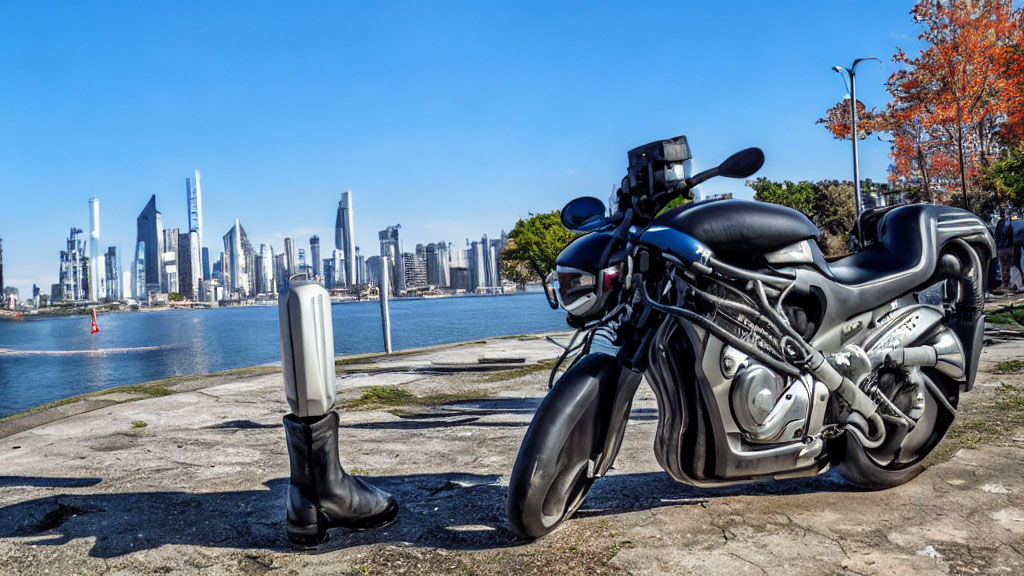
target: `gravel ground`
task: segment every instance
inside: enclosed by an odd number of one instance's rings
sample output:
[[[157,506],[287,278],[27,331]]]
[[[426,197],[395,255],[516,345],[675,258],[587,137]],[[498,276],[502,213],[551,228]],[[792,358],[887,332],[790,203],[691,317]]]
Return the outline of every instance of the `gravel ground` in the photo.
[[[419,397],[386,407],[361,406],[342,411],[341,441],[344,466],[396,494],[402,506],[398,522],[385,529],[365,532],[331,531],[331,540],[316,551],[295,550],[284,537],[284,509],[288,464],[281,423],[285,408],[280,374],[247,375],[171,387],[171,395],[122,394],[81,413],[65,406],[52,418],[36,416],[41,425],[0,436],[0,574],[665,574],[1024,574],[1024,408],[1011,400],[1024,385],[1022,374],[993,374],[996,362],[1023,357],[1024,341],[1007,342],[987,347],[977,388],[963,397],[960,421],[925,473],[909,484],[883,492],[858,492],[833,473],[816,478],[703,490],[675,483],[658,467],[651,450],[657,415],[653,394],[642,385],[620,457],[610,475],[596,482],[581,512],[552,535],[534,543],[517,543],[503,519],[507,478],[525,428],[546,390],[546,371],[527,367],[503,372],[430,374],[437,362],[466,363],[482,358],[523,357],[528,365],[556,356],[558,349],[543,339],[496,339],[381,360],[372,358],[345,364],[338,382],[341,403],[356,404],[365,386],[397,386]]]

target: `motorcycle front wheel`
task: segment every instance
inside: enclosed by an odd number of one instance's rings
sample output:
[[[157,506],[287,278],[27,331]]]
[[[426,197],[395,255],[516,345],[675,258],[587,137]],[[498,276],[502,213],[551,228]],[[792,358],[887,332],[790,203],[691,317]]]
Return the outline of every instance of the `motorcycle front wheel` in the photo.
[[[566,382],[564,376],[552,389],[541,403],[525,435],[510,477],[507,501],[508,520],[514,532],[522,539],[536,539],[551,532],[566,519],[572,516],[581,505],[594,480],[592,476],[598,432],[598,387],[585,384],[582,380]]]

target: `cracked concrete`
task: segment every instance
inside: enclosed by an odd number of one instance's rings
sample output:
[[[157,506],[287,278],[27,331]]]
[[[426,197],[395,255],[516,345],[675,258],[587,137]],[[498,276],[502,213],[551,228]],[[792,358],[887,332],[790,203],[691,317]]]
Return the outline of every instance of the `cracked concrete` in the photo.
[[[621,455],[610,475],[597,481],[580,512],[549,537],[530,544],[516,543],[503,518],[507,477],[524,430],[546,389],[546,373],[537,372],[502,381],[479,374],[369,374],[354,372],[338,379],[339,396],[353,397],[366,385],[398,384],[418,395],[449,391],[480,398],[447,405],[341,413],[342,463],[397,495],[402,505],[398,523],[382,530],[362,532],[332,531],[330,541],[314,552],[293,549],[284,537],[284,504],[288,465],[280,420],[286,408],[279,374],[257,376],[167,396],[110,405],[85,413],[65,409],[68,416],[0,439],[0,574],[525,574],[908,574],[1024,574],[1024,444],[1024,429],[1009,427],[998,441],[963,450],[906,485],[883,492],[858,492],[836,475],[710,490],[676,484],[658,467],[651,450],[657,417],[654,397],[645,385],[638,395]],[[532,362],[555,356],[559,350],[543,340],[498,339],[377,362],[377,369],[472,361],[481,356],[521,356]],[[992,403],[999,383],[1024,384],[1024,376],[983,373],[975,390],[961,397],[965,407]],[[997,359],[1019,357],[1024,342],[986,348],[984,371]]]

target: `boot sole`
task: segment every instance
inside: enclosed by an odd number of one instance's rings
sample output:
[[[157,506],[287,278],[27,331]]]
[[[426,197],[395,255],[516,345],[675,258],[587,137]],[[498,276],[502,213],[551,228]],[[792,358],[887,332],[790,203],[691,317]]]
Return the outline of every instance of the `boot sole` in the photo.
[[[287,534],[289,541],[298,546],[305,548],[313,548],[325,542],[329,539],[325,524],[298,525],[288,522],[287,525]]]
[[[399,508],[397,503],[377,515],[351,522],[329,522],[325,516],[318,509],[317,516],[318,522],[314,524],[300,525],[287,520],[287,532],[288,538],[293,544],[305,548],[314,548],[329,540],[329,534],[327,530],[331,528],[342,528],[357,531],[382,528],[392,524],[396,519]]]
[[[331,527],[341,527],[353,530],[362,530],[382,528],[387,526],[395,522],[399,509],[397,502],[379,514],[355,521],[349,522],[338,522],[331,525]]]

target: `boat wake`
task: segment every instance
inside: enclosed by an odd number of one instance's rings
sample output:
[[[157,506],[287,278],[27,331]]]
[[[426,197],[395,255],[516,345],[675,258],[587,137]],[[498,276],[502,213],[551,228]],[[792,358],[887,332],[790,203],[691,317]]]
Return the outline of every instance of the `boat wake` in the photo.
[[[6,348],[0,348],[0,356],[75,356],[79,355],[92,356],[106,356],[118,354],[126,354],[173,349],[172,345],[163,345],[161,346],[127,347],[123,348],[103,348],[83,350],[25,350]]]

